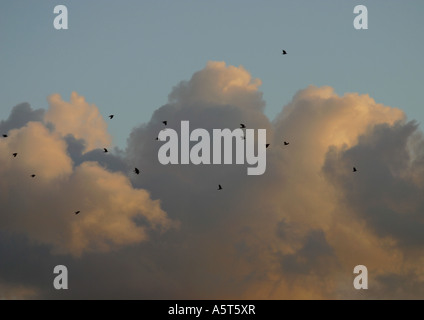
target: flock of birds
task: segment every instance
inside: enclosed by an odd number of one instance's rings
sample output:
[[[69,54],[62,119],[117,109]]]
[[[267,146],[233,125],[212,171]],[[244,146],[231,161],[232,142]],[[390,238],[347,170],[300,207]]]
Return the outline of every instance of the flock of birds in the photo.
[[[136,166],[133,171],[134,173],[138,175],[140,174],[140,171]],[[241,130],[242,129],[246,129],[246,125],[242,123],[240,125]],[[166,126],[168,125],[168,121],[165,120],[161,122]],[[285,141],[283,142],[284,146],[288,146],[290,142]],[[111,114],[107,117],[109,117],[109,119],[113,119],[115,115]],[[222,186],[220,183],[217,190],[223,190]],[[282,55],[286,55],[287,54],[286,50],[282,50]],[[2,135],[3,139],[8,137],[7,133]],[[104,153],[108,153],[108,149],[107,148],[103,148]],[[16,158],[18,154],[16,152],[12,154],[14,158]],[[30,174],[31,178],[35,178],[37,176],[34,174]],[[357,172],[358,171],[356,167],[353,167],[353,172]],[[81,211],[79,210],[74,212],[77,216]],[[244,134],[241,138],[245,140],[246,138]],[[269,144],[270,143],[266,144],[266,148],[267,148],[271,145]],[[159,140],[158,136],[157,138],[156,136],[156,140]]]

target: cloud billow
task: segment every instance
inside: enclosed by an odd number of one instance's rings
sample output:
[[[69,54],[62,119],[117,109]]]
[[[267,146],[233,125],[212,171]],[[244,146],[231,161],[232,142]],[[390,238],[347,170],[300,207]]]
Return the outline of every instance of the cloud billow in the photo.
[[[365,219],[370,227],[381,237],[388,237],[394,240],[402,247],[422,247],[424,243],[423,231],[424,226],[422,222],[424,203],[421,196],[424,192],[422,180],[422,174],[424,170],[424,158],[422,152],[424,140],[415,122],[406,122],[400,121],[391,126],[384,124],[378,125],[359,137],[358,144],[350,148],[342,149],[333,148],[328,152],[326,163],[324,167],[329,177],[342,191],[343,198],[360,218]],[[346,179],[346,175],[340,170],[340,166],[352,164],[354,162],[360,169],[360,175],[354,179]]]
[[[57,95],[50,98],[50,107],[45,113],[33,111],[25,104],[15,107],[7,122],[2,122],[2,126],[11,126],[7,137],[0,142],[0,161],[2,165],[0,171],[0,199],[2,210],[0,217],[2,229],[26,235],[30,239],[36,242],[51,245],[54,252],[67,253],[77,256],[89,251],[107,251],[124,245],[146,241],[148,237],[148,229],[166,230],[173,225],[161,208],[159,201],[152,200],[146,190],[134,189],[126,173],[107,170],[101,160],[100,154],[90,149],[101,142],[107,143],[109,138],[105,130],[106,124],[100,115],[96,106],[86,104],[84,99],[73,92],[70,104],[62,101]],[[88,124],[72,126],[72,120],[64,130],[58,130],[60,123],[65,119],[74,117],[74,122]],[[142,215],[150,225],[137,226],[133,219]],[[22,118],[23,113],[28,115],[28,121]],[[123,167],[120,161],[115,161],[115,165]],[[77,115],[72,115],[74,108],[78,110]],[[34,114],[41,115],[45,118],[34,117]],[[82,212],[78,217],[74,214],[78,211]],[[12,157],[12,153],[17,153],[17,157]],[[100,123],[100,129],[95,126]],[[35,174],[34,179],[29,176]]]
[[[264,114],[265,102],[259,88],[261,81],[253,78],[243,67],[228,66],[222,62],[208,62],[207,66],[173,88],[167,103],[156,110],[149,121],[132,129],[125,151],[113,150],[107,159],[99,148],[109,147],[111,139],[98,109],[74,92],[68,103],[55,94],[49,100],[49,109],[37,117],[25,106],[28,121],[7,120],[10,136],[0,142],[0,203],[2,207],[0,231],[27,236],[27,242],[20,240],[20,245],[45,252],[50,248],[47,258],[53,260],[59,255],[66,257],[74,273],[74,289],[68,293],[68,298],[92,298],[209,299],[396,298],[412,297],[407,290],[412,289],[416,298],[424,296],[412,283],[422,275],[418,253],[422,251],[422,207],[424,140],[416,123],[407,121],[404,111],[379,104],[367,95],[348,93],[339,97],[332,88],[310,86],[297,92],[272,122]],[[162,142],[156,140],[165,119],[178,133],[181,121],[188,120],[192,129],[238,128],[241,122],[249,128],[267,129],[267,170],[262,176],[248,176],[244,165],[160,165],[157,156]],[[11,281],[7,271],[0,268],[0,283],[6,283],[8,292],[23,292],[23,297],[36,293],[38,297],[55,298],[59,296],[39,282],[35,283]],[[352,286],[353,268],[360,264],[368,266],[370,291],[359,294]],[[384,289],[402,285],[397,294],[385,295]],[[38,171],[37,180],[29,181],[28,174]],[[89,273],[96,285],[85,284]],[[79,123],[82,117],[91,119],[88,125]],[[105,266],[101,271],[93,272],[94,265]],[[20,154],[15,160],[10,155],[15,149]],[[134,167],[140,168],[140,175],[131,174]],[[74,210],[82,210],[78,216],[73,215]],[[359,172],[351,172],[354,165]],[[5,212],[13,212],[13,219]],[[35,265],[42,263],[32,258]]]

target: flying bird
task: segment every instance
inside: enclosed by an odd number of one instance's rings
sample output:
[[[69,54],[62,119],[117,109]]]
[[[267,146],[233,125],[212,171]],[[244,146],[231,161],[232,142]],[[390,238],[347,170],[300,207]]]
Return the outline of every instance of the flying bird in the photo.
[[[19,153],[13,153],[13,157],[16,157],[18,154]]]
[[[113,119],[114,115],[112,114],[108,116],[110,117],[108,118]]]
[[[75,213],[76,215],[80,213],[80,211],[76,211]]]
[[[109,151],[105,148],[103,148],[105,154],[106,153]]]
[[[240,128],[242,128],[242,129],[247,127],[243,124],[240,124]]]
[[[222,187],[219,183],[218,190],[222,190]]]
[[[357,172],[357,171],[356,167],[353,167],[353,172]]]
[[[33,178],[37,175],[34,174],[32,174],[31,177]]]
[[[167,125],[167,121],[162,121],[162,123],[166,126]]]
[[[270,145],[271,144],[266,144],[266,148],[268,148]]]
[[[284,141],[284,145],[286,146],[289,145],[289,142]]]
[[[6,134],[1,135],[5,138],[7,138],[9,136]]]
[[[284,50],[282,50],[282,55],[286,55],[288,53]]]
[[[137,175],[140,173],[139,169],[137,168],[135,168],[134,171]]]

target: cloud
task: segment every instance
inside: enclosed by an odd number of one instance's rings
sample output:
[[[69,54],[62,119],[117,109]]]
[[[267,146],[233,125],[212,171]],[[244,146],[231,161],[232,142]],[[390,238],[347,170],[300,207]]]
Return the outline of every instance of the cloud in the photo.
[[[33,110],[28,103],[22,103],[15,106],[12,110],[10,115],[8,119],[0,121],[0,132],[3,134],[8,131],[12,129],[17,129],[22,127],[31,121],[36,121],[41,122],[44,116],[44,110],[42,109]]]
[[[262,111],[265,105],[262,99],[262,94],[257,90],[261,84],[260,79],[253,79],[249,73],[241,66],[237,67],[233,66],[226,66],[225,62],[218,62],[210,61],[203,70],[195,73],[189,82],[182,81],[169,95],[169,102],[184,109],[188,105],[197,104],[199,108],[208,104],[223,105],[229,105],[237,108],[258,110]]]
[[[37,290],[34,288],[27,287],[23,286],[16,286],[10,285],[0,282],[0,300],[20,300],[33,299],[37,297]]]
[[[301,249],[300,249],[294,253],[283,255],[281,258],[281,266],[285,274],[296,274],[325,273],[328,267],[333,263],[332,258],[335,256],[332,248],[325,239],[325,234],[320,230],[311,230],[306,236],[305,242]]]
[[[415,122],[404,122],[400,121],[391,126],[387,124],[382,124],[374,127],[359,137],[358,144],[349,148],[333,148],[328,152],[325,170],[330,178],[340,189],[342,197],[349,205],[358,217],[365,220],[378,236],[391,238],[399,245],[409,248],[414,247],[422,247],[424,243],[423,230],[423,216],[424,202],[420,196],[424,191],[424,186],[421,179],[424,168],[424,159],[422,152],[424,140]],[[360,170],[355,180],[346,178],[346,173],[340,167],[350,167],[354,163]]]
[[[85,151],[89,151],[98,148],[108,147],[111,142],[111,138],[107,131],[107,126],[97,107],[91,103],[91,105],[86,102],[84,97],[80,96],[75,92],[72,92],[70,102],[63,101],[59,94],[52,94],[48,99],[49,104],[49,108],[45,114],[44,119],[45,122],[54,125],[54,130],[64,136],[71,134],[77,139],[84,139],[85,143]]]
[[[77,140],[72,134],[78,135],[78,127],[70,136],[68,130],[63,131],[49,128],[47,123],[30,121],[22,127],[8,131],[8,137],[0,141],[0,202],[2,210],[0,215],[1,229],[25,235],[34,242],[51,245],[53,252],[80,256],[85,252],[104,252],[127,245],[147,241],[151,233],[165,231],[175,225],[161,208],[159,200],[152,200],[146,190],[133,188],[126,172],[112,172],[107,169],[113,161],[94,161],[101,158],[115,159],[116,156],[92,151],[82,156],[81,152],[88,143],[84,138]],[[84,100],[73,94],[72,102],[84,106]],[[78,163],[73,162],[71,155],[76,159],[79,155]],[[65,114],[72,113],[70,109],[64,111]],[[18,153],[17,157],[13,157],[12,153]],[[80,215],[75,215],[75,211],[80,211]],[[97,109],[91,113],[99,114]],[[80,117],[85,117],[84,113],[80,113]],[[74,121],[79,122],[75,115]],[[32,173],[37,176],[31,178]],[[57,96],[54,100],[60,100]]]
[[[116,149],[107,156],[98,149],[111,142],[98,109],[74,93],[69,104],[54,95],[42,120],[32,120],[10,131],[10,137],[0,141],[0,204],[15,215],[0,214],[0,230],[26,235],[28,242],[20,241],[26,255],[32,247],[50,262],[61,256],[73,271],[73,290],[68,291],[66,298],[217,299],[347,299],[423,297],[423,292],[412,284],[422,278],[422,208],[424,140],[416,123],[408,122],[402,110],[380,104],[367,95],[347,93],[339,97],[331,87],[310,86],[298,92],[272,122],[264,114],[265,102],[259,88],[261,82],[250,75],[243,67],[228,66],[223,62],[209,62],[206,67],[173,88],[167,103],[156,110],[149,121],[132,130],[125,150]],[[182,119],[190,121],[190,129],[238,128],[241,122],[249,128],[267,128],[267,169],[263,176],[247,176],[246,165],[160,165],[157,156],[162,142],[156,140],[165,119],[178,133]],[[367,265],[369,273],[369,290],[359,292],[352,287],[354,266]],[[32,283],[27,280],[14,283],[36,287],[40,297],[57,298],[59,293],[50,291],[44,282]],[[0,279],[14,279],[8,268],[0,268]],[[36,169],[41,175],[35,180],[28,179],[28,174]],[[33,257],[31,263],[44,270],[44,265]],[[21,159],[20,155],[29,152],[35,159]],[[141,175],[129,175],[134,167],[140,168]],[[9,155],[20,147],[16,160]],[[35,152],[46,145],[45,155]],[[84,118],[93,119],[87,124],[81,124]],[[219,183],[224,190],[216,191]],[[359,172],[351,172],[354,165]],[[291,142],[286,147],[281,141]],[[72,213],[81,210],[77,217]]]

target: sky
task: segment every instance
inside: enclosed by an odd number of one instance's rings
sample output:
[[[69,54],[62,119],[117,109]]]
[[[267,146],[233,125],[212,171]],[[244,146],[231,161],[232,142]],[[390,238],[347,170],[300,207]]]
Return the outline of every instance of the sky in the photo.
[[[46,96],[57,93],[68,100],[72,91],[78,92],[100,108],[103,115],[116,114],[115,122],[109,124],[114,144],[124,149],[129,133],[133,127],[147,121],[157,107],[166,103],[170,90],[182,80],[188,80],[194,72],[203,68],[207,61],[224,61],[228,64],[247,68],[253,76],[261,79],[266,107],[265,113],[271,121],[298,90],[312,84],[318,86],[328,85],[334,87],[337,93],[356,92],[370,95],[378,102],[403,109],[411,119],[423,122],[424,112],[420,104],[419,86],[423,81],[423,67],[420,61],[424,46],[420,38],[424,28],[421,20],[424,5],[419,1],[351,1],[227,1],[109,1],[36,1],[3,1],[0,12],[0,67],[2,74],[0,85],[2,91],[0,118],[6,118],[11,107],[26,101],[36,108],[47,108]],[[53,28],[53,8],[59,4],[66,4],[69,12],[69,29],[58,31]],[[369,29],[360,31],[353,29],[353,8],[358,4],[367,5],[369,16]],[[283,48],[290,53],[284,57],[280,56]]]
[[[421,124],[424,119],[420,86],[423,80],[423,1],[210,1],[36,1],[20,0],[0,3],[0,133],[9,135],[0,139],[0,299],[424,299],[423,248],[424,137]],[[157,158],[162,142],[155,139],[163,128],[162,120],[178,132],[182,120],[189,120],[191,128],[236,128],[243,122],[250,128],[267,130],[267,163],[264,175],[247,176],[245,165],[162,165]],[[71,275],[68,290],[55,290],[53,269],[57,264],[66,265]],[[352,286],[354,266],[365,265],[369,272],[369,290],[357,290]],[[68,7],[69,30],[55,30],[53,8],[60,3]],[[358,3],[368,6],[368,30],[355,30],[353,9]]]

